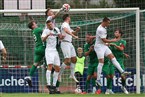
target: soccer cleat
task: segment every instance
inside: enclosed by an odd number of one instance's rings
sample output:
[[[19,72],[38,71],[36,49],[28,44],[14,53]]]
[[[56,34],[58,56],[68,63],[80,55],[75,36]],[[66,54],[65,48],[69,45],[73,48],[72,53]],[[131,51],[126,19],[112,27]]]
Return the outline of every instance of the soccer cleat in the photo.
[[[131,74],[131,72],[127,72],[125,71],[120,75],[125,77],[126,77],[126,76]]]
[[[101,89],[99,89],[94,93],[97,94],[101,94]]]
[[[83,92],[80,94],[84,94],[82,95],[87,94],[87,92]]]
[[[96,80],[96,85],[98,86],[102,86],[101,81],[100,80]]]
[[[46,86],[49,91],[49,94],[55,94],[55,93],[52,86],[48,85]]]
[[[105,93],[106,94],[110,94],[110,90],[108,88]]]
[[[122,91],[126,94],[130,94],[129,93],[125,87],[123,86],[121,86]]]
[[[96,92],[96,87],[93,87],[92,94],[95,94]]]
[[[76,82],[78,83],[79,82],[74,75],[70,75],[70,79],[71,78]]]
[[[113,89],[109,89],[109,93],[112,94],[116,94],[111,90]]]
[[[24,78],[27,83],[28,83],[29,87],[33,87],[32,84],[31,77],[28,76]]]
[[[59,91],[54,92],[57,94],[63,94]]]

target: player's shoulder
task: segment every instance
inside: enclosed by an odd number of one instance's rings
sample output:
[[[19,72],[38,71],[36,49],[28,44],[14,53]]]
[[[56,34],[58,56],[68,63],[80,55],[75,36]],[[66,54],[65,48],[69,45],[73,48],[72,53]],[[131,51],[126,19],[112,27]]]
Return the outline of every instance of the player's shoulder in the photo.
[[[50,30],[48,28],[44,28],[43,32],[48,32]]]
[[[54,27],[54,29],[59,30],[59,28],[58,27]]]
[[[122,39],[121,38],[121,42],[126,42],[126,40]]]

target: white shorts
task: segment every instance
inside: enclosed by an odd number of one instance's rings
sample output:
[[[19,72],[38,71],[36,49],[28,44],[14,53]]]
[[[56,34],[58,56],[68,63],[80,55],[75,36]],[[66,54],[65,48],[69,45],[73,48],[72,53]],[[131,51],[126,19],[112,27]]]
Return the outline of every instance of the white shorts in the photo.
[[[94,48],[97,55],[98,59],[104,58],[104,56],[107,56],[112,53],[110,49],[109,50],[108,46],[104,45],[98,45],[96,46],[95,44]]]
[[[48,64],[52,64],[55,65],[60,66],[60,60],[59,55],[57,51],[58,50],[49,50],[45,49],[45,56],[47,64],[48,66]]]
[[[66,58],[76,57],[76,54],[74,46],[73,47],[72,43],[66,42],[61,42],[61,48],[65,59]]]

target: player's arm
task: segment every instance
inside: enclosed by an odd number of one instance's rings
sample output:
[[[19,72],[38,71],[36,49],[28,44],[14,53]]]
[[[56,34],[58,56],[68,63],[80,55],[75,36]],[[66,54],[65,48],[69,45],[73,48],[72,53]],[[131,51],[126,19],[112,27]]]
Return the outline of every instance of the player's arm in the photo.
[[[42,41],[45,42],[48,37],[49,36],[53,34],[50,32],[47,34],[46,30],[44,30],[41,37]]]
[[[75,35],[71,32],[65,27],[63,28],[66,33],[77,39],[79,37]]]
[[[123,55],[127,58],[131,57],[126,53],[123,53]]]
[[[88,56],[93,50],[94,48],[93,44],[89,49],[88,51],[85,51],[85,56]]]
[[[76,34],[80,31],[80,27],[78,27],[74,30],[76,31],[71,32],[75,35],[78,35]]]
[[[55,13],[52,17],[52,19],[55,19],[60,13],[61,12],[63,11],[63,8],[60,8],[58,12]]]
[[[116,44],[110,43],[110,46],[113,46],[117,48],[118,50],[123,51],[125,48],[126,47],[122,44],[118,46]]]
[[[104,43],[106,43],[117,42],[119,40],[115,38],[116,39],[111,39],[101,38]]]

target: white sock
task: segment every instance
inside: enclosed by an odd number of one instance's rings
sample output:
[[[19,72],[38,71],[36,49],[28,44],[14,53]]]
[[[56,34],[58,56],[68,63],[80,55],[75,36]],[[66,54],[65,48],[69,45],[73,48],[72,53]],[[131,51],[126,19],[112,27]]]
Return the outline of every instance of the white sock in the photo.
[[[52,71],[48,70],[47,69],[46,74],[47,85],[51,85],[51,72]]]
[[[75,72],[75,64],[73,63],[71,63],[70,67],[71,75],[73,76]]]
[[[101,78],[102,68],[104,64],[103,63],[99,63],[97,69],[97,80],[100,80]]]
[[[59,72],[54,71],[53,76],[53,86],[57,86],[56,85],[58,78]]]
[[[115,59],[117,58],[114,58],[111,60],[114,65],[120,72],[121,73],[125,72],[124,71],[121,67],[117,60]]]
[[[63,73],[65,69],[66,65],[66,64],[62,63],[59,75],[60,77]]]

